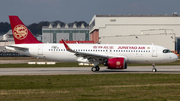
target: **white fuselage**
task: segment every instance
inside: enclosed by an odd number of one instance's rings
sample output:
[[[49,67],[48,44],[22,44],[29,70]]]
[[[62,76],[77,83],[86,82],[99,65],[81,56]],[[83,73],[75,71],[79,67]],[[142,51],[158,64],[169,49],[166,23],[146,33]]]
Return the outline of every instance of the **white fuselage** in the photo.
[[[112,44],[68,44],[71,48],[72,50],[81,52],[88,53],[103,55],[109,57],[124,57],[126,61],[126,63],[163,63],[172,62],[176,60],[178,58],[176,54],[172,53],[163,53],[163,50],[168,48],[166,48],[161,46],[153,45],[130,45]],[[19,47],[23,47],[29,49],[27,50],[23,50],[23,51],[18,49],[6,46],[6,49],[12,50],[29,56],[37,57],[46,59],[51,60],[63,62],[78,62],[79,57],[76,56],[75,53],[67,52],[63,44],[47,44],[43,43],[41,44],[18,44],[12,45],[10,46]]]

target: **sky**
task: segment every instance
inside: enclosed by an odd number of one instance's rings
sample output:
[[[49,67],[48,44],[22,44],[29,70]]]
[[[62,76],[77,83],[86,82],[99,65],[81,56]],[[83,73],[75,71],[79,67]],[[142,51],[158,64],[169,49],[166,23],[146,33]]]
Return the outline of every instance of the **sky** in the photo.
[[[133,15],[138,15],[140,14],[145,15],[149,14],[154,15],[163,14],[161,15],[168,14],[172,14],[172,12],[176,12],[180,15],[180,0],[0,0],[0,22],[9,22],[9,20],[8,16],[11,15],[16,15],[27,25],[34,23],[37,23],[43,21],[54,21],[59,20],[66,23],[70,23],[76,21],[85,21],[89,23],[94,15],[119,15],[117,14],[126,15],[130,14]]]

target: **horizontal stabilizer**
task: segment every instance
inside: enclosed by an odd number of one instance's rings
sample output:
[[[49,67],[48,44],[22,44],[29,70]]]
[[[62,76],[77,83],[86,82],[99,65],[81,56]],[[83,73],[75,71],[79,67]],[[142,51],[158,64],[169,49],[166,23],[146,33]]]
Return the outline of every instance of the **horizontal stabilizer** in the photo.
[[[10,48],[14,48],[14,50],[19,50],[25,52],[23,51],[28,51],[29,49],[30,48],[23,47],[13,46],[6,46],[6,50],[7,49],[10,47]]]

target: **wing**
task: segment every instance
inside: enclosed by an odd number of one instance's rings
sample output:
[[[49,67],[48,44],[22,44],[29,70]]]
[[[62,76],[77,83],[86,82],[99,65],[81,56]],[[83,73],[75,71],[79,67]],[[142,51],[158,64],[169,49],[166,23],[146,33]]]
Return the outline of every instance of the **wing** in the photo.
[[[118,56],[108,55],[96,54],[83,52],[75,51],[70,48],[64,40],[62,40],[63,43],[67,51],[74,53],[76,53],[73,55],[76,55],[78,57],[82,57],[89,60],[89,62],[94,63],[96,65],[97,63],[97,65],[105,62],[105,60],[106,62],[108,58],[117,57],[125,57],[123,56]]]

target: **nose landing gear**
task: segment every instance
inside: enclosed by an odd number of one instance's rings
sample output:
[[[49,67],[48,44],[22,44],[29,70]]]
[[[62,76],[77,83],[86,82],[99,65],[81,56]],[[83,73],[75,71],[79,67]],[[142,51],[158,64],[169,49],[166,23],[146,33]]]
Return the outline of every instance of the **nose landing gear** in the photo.
[[[155,65],[153,62],[152,66],[153,66],[152,72],[157,72],[157,68],[156,70]]]

